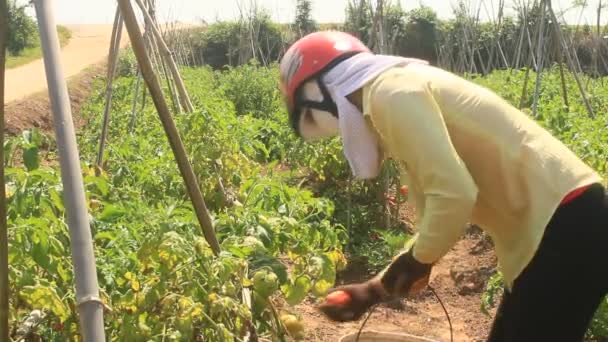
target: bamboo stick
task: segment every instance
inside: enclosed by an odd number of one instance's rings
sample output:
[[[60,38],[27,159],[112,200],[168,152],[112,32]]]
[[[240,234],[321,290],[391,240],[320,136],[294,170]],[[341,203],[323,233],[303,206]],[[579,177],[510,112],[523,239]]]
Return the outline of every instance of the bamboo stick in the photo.
[[[139,96],[139,90],[141,85],[142,77],[141,73],[139,68],[138,67],[137,76],[137,80],[134,95],[132,106],[132,111],[128,129],[131,134],[134,131],[136,118],[137,114],[137,107]]]
[[[553,21],[554,29],[555,29],[560,43],[566,56],[567,60],[570,65],[570,67],[573,72],[573,76],[577,84],[590,118],[594,118],[594,113],[583,86],[579,76],[574,62],[562,33],[560,25],[550,3],[549,2],[548,10],[551,17]]]
[[[9,342],[9,280],[8,257],[8,233],[6,211],[6,202],[4,168],[4,148],[0,148],[0,248],[0,341],[5,342]],[[7,9],[7,1],[0,0],[0,40],[0,147],[4,146],[4,104],[5,70],[6,48],[8,38],[8,34]]]
[[[168,65],[174,81],[176,82],[177,89],[179,93],[182,104],[186,111],[190,113],[194,111],[194,109],[182,78],[180,74],[174,59],[174,55],[164,41],[162,35],[159,31],[152,17],[144,5],[141,0],[135,0],[147,21],[150,21],[150,26],[152,33],[156,36],[158,45],[160,48],[162,56]]]
[[[119,5],[124,18],[125,23],[134,51],[142,72],[143,77],[150,91],[160,119],[162,123],[166,133],[190,197],[198,220],[202,230],[203,234],[216,255],[220,253],[220,246],[215,234],[212,221],[199,187],[194,173],[189,161],[178,131],[173,121],[168,107],[162,92],[159,81],[154,73],[150,60],[146,53],[143,40],[133,8],[129,0],[118,0]]]
[[[541,16],[539,26],[539,30],[537,52],[536,79],[534,96],[533,101],[533,116],[537,118],[538,103],[542,78],[543,62],[543,51],[545,35],[544,32],[545,25],[546,5],[546,0],[541,0],[540,7],[541,12]]]
[[[64,191],[65,210],[69,229],[76,289],[76,305],[79,311],[80,327],[83,340],[89,342],[100,342],[105,341],[103,314],[103,304],[99,296],[99,291],[93,246],[93,242],[87,209],[85,193],[78,149],[66,82],[60,57],[60,50],[59,41],[52,9],[52,1],[44,0],[34,0],[42,48],[49,94],[54,120],[55,132],[61,170],[61,175]]]
[[[96,172],[98,176],[103,168],[103,157],[108,131],[112,100],[113,86],[113,82],[115,77],[117,64],[120,51],[120,45],[122,37],[122,31],[123,23],[119,8],[116,8],[113,30],[112,33],[112,39],[108,56],[108,65],[106,82],[105,109],[104,107],[103,121],[96,164],[97,165]]]

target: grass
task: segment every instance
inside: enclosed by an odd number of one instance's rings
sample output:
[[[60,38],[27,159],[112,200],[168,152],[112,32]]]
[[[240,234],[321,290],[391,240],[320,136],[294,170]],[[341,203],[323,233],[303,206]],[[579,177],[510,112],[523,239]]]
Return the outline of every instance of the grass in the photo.
[[[39,44],[34,47],[28,48],[21,52],[19,56],[8,55],[6,61],[6,68],[9,69],[17,67],[28,63],[42,57],[42,50]],[[69,41],[71,37],[71,31],[67,28],[63,26],[58,26],[57,28],[61,47],[64,47]]]

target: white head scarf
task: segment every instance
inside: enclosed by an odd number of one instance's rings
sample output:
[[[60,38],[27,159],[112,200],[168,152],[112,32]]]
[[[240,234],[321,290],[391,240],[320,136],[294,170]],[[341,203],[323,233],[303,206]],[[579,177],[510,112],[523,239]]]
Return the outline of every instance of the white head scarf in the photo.
[[[373,132],[366,122],[361,111],[348,100],[347,96],[364,86],[384,71],[395,66],[405,66],[411,63],[429,64],[424,60],[383,55],[375,55],[371,53],[360,53],[342,62],[328,72],[322,77],[322,81],[326,86],[338,108],[338,120],[339,130],[343,143],[344,152],[355,177],[361,179],[368,179],[377,177],[380,172],[382,161],[379,148],[379,144]]]

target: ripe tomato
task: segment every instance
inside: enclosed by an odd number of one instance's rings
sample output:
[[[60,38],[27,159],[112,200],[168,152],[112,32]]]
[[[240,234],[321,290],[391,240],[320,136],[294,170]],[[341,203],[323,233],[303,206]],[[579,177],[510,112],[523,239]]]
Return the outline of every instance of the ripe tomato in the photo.
[[[329,294],[326,299],[327,302],[333,305],[344,305],[350,302],[351,301],[351,297],[350,296],[347,292],[343,291],[336,291]]]

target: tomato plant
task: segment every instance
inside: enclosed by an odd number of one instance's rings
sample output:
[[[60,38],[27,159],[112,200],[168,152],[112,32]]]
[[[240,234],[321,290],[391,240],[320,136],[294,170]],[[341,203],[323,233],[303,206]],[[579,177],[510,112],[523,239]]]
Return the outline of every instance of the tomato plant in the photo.
[[[130,127],[134,77],[117,78],[103,174],[97,176],[93,170],[104,104],[102,96],[92,96],[80,111],[88,122],[78,136],[102,297],[107,307],[106,329],[111,340],[208,340],[237,341],[251,320],[261,337],[303,339],[305,325],[289,308],[309,297],[324,298],[341,270],[345,270],[347,256],[362,256],[371,270],[382,269],[409,239],[397,216],[399,207],[408,197],[407,184],[400,184],[397,166],[386,162],[379,180],[353,181],[338,138],[306,145],[292,133],[277,88],[277,67],[267,68],[249,65],[220,72],[204,68],[182,70],[197,111],[174,117],[209,208],[223,252],[216,258],[202,237],[174,158],[153,106],[139,107],[133,131]],[[45,311],[36,333],[48,341],[64,341],[78,336],[78,321],[74,298],[72,266],[59,170],[53,151],[53,139],[33,129],[5,143],[10,250],[11,324],[20,325],[39,309]],[[597,116],[589,120],[576,91],[576,83],[568,76],[570,107],[562,106],[558,71],[549,72],[543,84],[538,120],[601,173],[608,174],[607,90],[598,79],[589,95]],[[474,80],[497,91],[508,100],[519,105],[523,72],[497,72]],[[593,334],[606,332],[606,304],[594,320]],[[253,294],[251,310],[243,304],[241,296],[246,288]],[[103,94],[103,80],[97,81],[94,90]],[[483,302],[490,306],[492,298],[488,295]],[[492,284],[500,282],[500,275],[494,276]],[[522,102],[531,104],[529,93]]]

